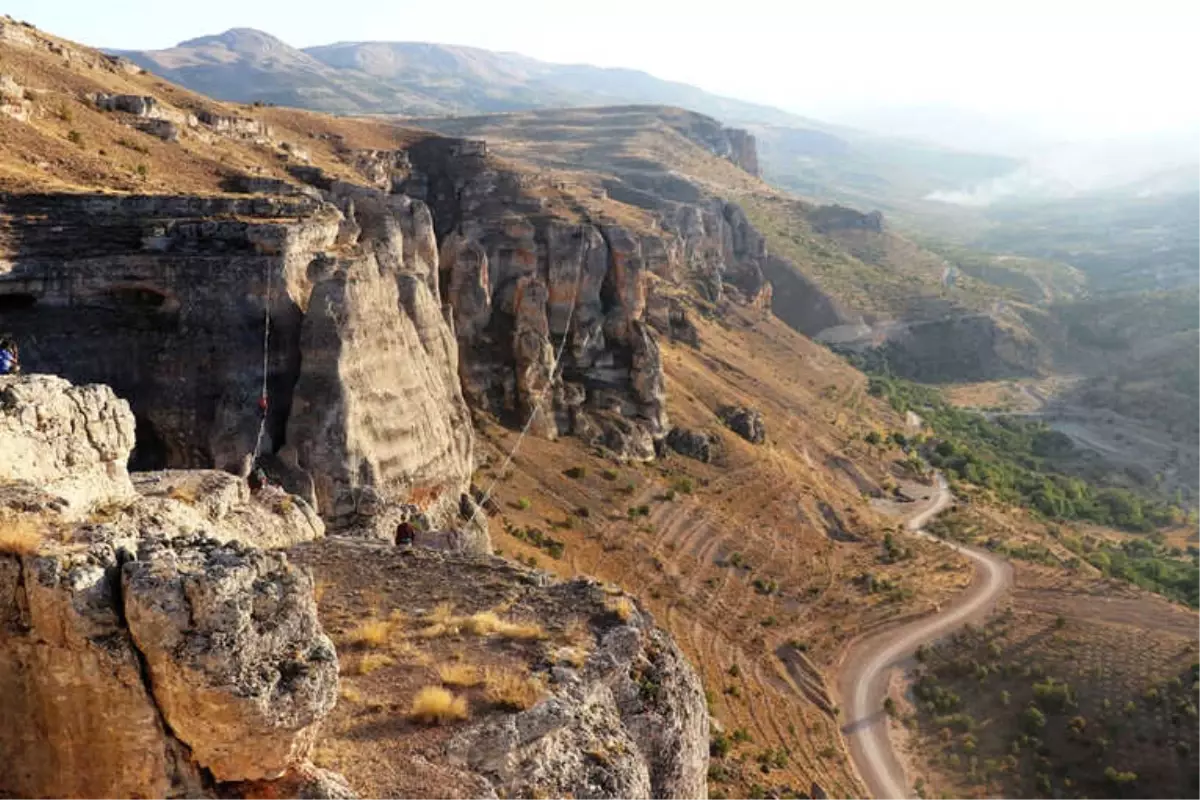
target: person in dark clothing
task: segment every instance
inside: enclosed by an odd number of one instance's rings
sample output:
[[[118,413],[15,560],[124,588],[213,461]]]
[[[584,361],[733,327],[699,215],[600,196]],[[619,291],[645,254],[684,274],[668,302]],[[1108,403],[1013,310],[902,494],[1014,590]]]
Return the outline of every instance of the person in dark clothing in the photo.
[[[415,543],[416,530],[410,522],[404,521],[397,526],[395,537],[395,544],[399,547],[412,547]]]
[[[269,481],[264,471],[261,467],[256,467],[251,473],[248,479],[249,486],[253,492],[258,492],[269,486]]]
[[[14,375],[20,373],[19,352],[18,347],[14,339],[8,336],[2,336],[0,339],[0,375]]]

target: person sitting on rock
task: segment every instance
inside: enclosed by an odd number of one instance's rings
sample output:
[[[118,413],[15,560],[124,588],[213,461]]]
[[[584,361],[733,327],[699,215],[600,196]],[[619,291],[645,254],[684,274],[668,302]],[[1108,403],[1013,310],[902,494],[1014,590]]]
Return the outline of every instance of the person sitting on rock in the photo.
[[[415,527],[408,521],[403,521],[397,527],[395,537],[395,544],[399,547],[410,547],[414,546],[416,533]]]
[[[264,470],[260,467],[256,467],[251,473],[248,479],[249,486],[252,492],[259,492],[269,487],[269,481]]]
[[[14,375],[20,373],[19,352],[16,342],[9,336],[0,337],[0,375]]]

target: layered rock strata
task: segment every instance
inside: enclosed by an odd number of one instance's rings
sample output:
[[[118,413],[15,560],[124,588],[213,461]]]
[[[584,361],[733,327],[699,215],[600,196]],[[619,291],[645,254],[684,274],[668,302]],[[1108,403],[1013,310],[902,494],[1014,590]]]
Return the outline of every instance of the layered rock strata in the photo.
[[[58,373],[78,383],[106,383],[131,403],[138,422],[134,469],[215,468],[243,474],[256,447],[268,460],[269,471],[312,502],[326,519],[341,524],[393,504],[415,500],[437,520],[455,514],[471,470],[472,433],[457,377],[457,343],[440,309],[436,244],[428,209],[404,196],[320,197],[299,193],[289,197],[215,198],[158,196],[48,195],[0,197],[8,221],[0,270],[0,308],[4,328],[20,341],[26,371]],[[265,413],[259,409],[265,373],[268,402]]]

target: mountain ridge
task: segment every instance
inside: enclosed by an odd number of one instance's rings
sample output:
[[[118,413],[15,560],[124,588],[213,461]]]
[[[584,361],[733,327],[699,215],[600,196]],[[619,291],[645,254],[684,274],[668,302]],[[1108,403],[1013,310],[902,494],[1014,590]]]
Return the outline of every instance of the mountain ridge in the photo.
[[[549,63],[517,53],[425,42],[351,41],[297,48],[257,29],[235,28],[223,33],[191,39],[167,49],[111,51],[170,81],[223,101],[280,105],[342,115],[384,115],[406,118],[460,117],[544,109],[642,105],[678,107],[712,117],[726,125],[748,129],[764,147],[763,172],[778,186],[827,202],[848,203],[866,212],[877,208],[889,213],[916,206],[924,214],[930,204],[922,199],[934,192],[959,192],[1014,172],[1021,164],[1014,158],[970,152],[853,129],[766,105],[733,98],[631,68]]]

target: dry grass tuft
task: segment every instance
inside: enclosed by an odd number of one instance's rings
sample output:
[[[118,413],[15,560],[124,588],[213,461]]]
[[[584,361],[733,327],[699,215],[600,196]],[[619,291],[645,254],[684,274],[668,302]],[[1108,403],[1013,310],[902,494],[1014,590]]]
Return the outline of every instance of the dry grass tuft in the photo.
[[[346,639],[348,644],[355,647],[372,648],[382,647],[389,641],[392,630],[392,624],[385,620],[372,619],[364,622],[347,634]]]
[[[354,673],[361,675],[366,675],[385,667],[396,664],[395,659],[388,655],[380,653],[369,652],[365,654],[354,663]]]
[[[488,668],[485,673],[485,697],[492,704],[501,708],[518,711],[530,708],[540,700],[542,695],[542,687],[539,682],[529,677],[512,671],[495,668]]]
[[[445,685],[457,687],[473,687],[482,682],[483,678],[478,668],[473,665],[461,663],[445,664],[439,667],[438,672],[439,678]]]
[[[610,599],[606,604],[607,608],[618,617],[621,621],[626,622],[631,618],[634,612],[634,606],[629,597],[623,595]]]
[[[582,668],[586,663],[588,656],[588,652],[582,648],[570,646],[560,648],[555,652],[553,657],[555,662],[568,664],[577,669]]]
[[[525,640],[546,638],[546,633],[538,623],[516,623],[503,620],[491,611],[479,612],[464,620],[464,626],[470,633],[483,636],[495,634],[504,638],[520,639]]]
[[[196,487],[189,485],[176,485],[169,488],[167,492],[167,496],[172,499],[189,504],[195,504],[197,498]]]
[[[341,699],[349,703],[360,704],[363,700],[363,696],[359,690],[349,684],[343,683],[340,688],[339,693]]]
[[[42,541],[43,537],[41,526],[27,517],[16,516],[12,517],[5,516],[0,518],[0,553],[6,553],[18,555],[31,555],[37,551]]]
[[[469,715],[466,698],[457,696],[440,686],[427,686],[418,691],[413,700],[409,714],[409,718],[416,722],[424,724],[439,724],[452,721],[466,719]]]
[[[454,616],[454,609],[452,604],[448,602],[440,602],[426,617],[431,624],[443,623],[451,620]]]
[[[493,611],[478,612],[468,617],[454,617],[436,609],[428,618],[432,623],[416,632],[417,636],[423,638],[435,638],[443,636],[456,636],[463,633],[479,636],[497,635],[503,638],[523,640],[538,640],[547,638],[547,634],[539,624],[510,622],[501,618]]]

